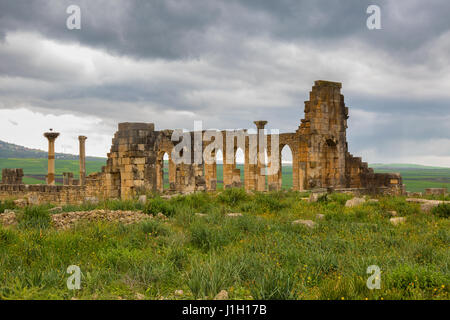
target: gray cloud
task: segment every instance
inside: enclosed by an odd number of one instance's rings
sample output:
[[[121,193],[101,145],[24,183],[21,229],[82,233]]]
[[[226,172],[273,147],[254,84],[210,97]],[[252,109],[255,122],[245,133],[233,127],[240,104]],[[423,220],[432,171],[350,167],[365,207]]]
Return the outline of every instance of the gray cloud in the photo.
[[[365,28],[366,8],[375,2],[368,0],[331,1],[318,0],[284,0],[278,1],[234,0],[223,2],[200,0],[186,2],[169,0],[154,0],[150,1],[128,0],[113,1],[64,0],[56,2],[49,0],[17,0],[15,1],[1,1],[0,6],[0,29],[4,37],[5,32],[19,30],[35,31],[54,39],[66,41],[78,41],[82,44],[107,50],[113,53],[141,57],[172,59],[182,59],[202,56],[207,51],[226,50],[222,53],[232,53],[240,48],[232,42],[235,37],[222,37],[227,34],[238,34],[240,39],[262,36],[290,42],[304,41],[331,42],[338,42],[345,38],[357,38],[376,47],[382,47],[394,54],[399,54],[404,58],[418,58],[416,50],[432,39],[448,31],[448,17],[450,13],[450,6],[446,0],[418,1],[409,0],[395,1],[375,1],[382,9],[382,20],[383,30],[375,33]],[[78,4],[82,11],[82,30],[74,32],[65,28],[66,15],[65,10],[70,4]]]
[[[448,117],[450,113],[450,29],[448,22],[450,4],[446,1],[375,1],[382,9],[382,30],[370,31],[366,28],[366,8],[373,1],[272,1],[234,0],[219,2],[203,0],[185,2],[169,0],[135,1],[45,1],[0,1],[0,109],[26,108],[55,116],[67,113],[103,119],[102,133],[113,131],[118,121],[142,121],[155,122],[158,128],[192,127],[194,120],[202,119],[207,127],[225,128],[250,127],[254,119],[268,119],[270,127],[288,131],[295,130],[303,116],[303,103],[314,80],[325,79],[343,82],[343,93],[350,108],[349,143],[353,153],[376,159],[381,154],[388,158],[397,153],[402,157],[408,157],[407,149],[400,151],[396,145],[410,146],[411,141],[431,145],[431,141],[441,141],[441,147],[434,154],[445,162],[450,156]],[[82,30],[71,31],[66,29],[66,7],[71,4],[79,4],[82,11]],[[411,152],[411,161],[420,159],[420,150]],[[423,155],[430,152],[429,148],[421,147]]]

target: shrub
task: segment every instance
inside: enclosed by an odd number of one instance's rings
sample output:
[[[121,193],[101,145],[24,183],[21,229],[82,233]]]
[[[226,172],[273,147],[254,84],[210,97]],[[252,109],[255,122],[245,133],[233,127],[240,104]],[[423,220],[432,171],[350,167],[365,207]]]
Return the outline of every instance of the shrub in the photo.
[[[286,205],[282,203],[281,197],[279,193],[272,193],[268,194],[258,193],[255,198],[255,200],[260,209],[264,212],[271,211],[278,211],[286,207]]]
[[[224,246],[237,238],[236,235],[236,231],[229,223],[219,227],[211,225],[201,221],[191,223],[190,228],[189,227],[191,240],[189,241],[196,247],[202,249],[206,251],[212,249]]]
[[[181,208],[187,208],[198,211],[206,211],[210,209],[212,200],[208,193],[195,193],[185,196],[178,196],[172,199],[171,198],[171,203]]]
[[[435,215],[439,217],[445,218],[449,218],[450,216],[450,204],[448,203],[442,203],[437,206],[433,208],[431,212]]]
[[[440,286],[446,283],[450,280],[442,274],[435,271],[430,270],[424,267],[412,267],[408,265],[401,265],[390,273],[389,278],[389,283],[394,287],[400,289],[407,289],[410,287],[414,287],[424,289],[432,289]]]
[[[15,209],[16,207],[13,201],[11,200],[5,200],[4,202],[0,201],[0,213],[2,213],[7,209]]]
[[[143,206],[140,202],[133,200],[106,200],[103,204],[103,205],[105,209],[114,210],[131,211],[138,210],[142,210]]]
[[[145,234],[150,234],[156,236],[162,236],[166,235],[170,232],[169,231],[168,227],[163,224],[162,222],[154,220],[150,220],[142,223],[141,226],[142,229]]]
[[[193,223],[190,227],[191,243],[195,246],[201,249],[209,250],[209,249],[217,244],[216,234],[212,231],[210,227],[202,223]]]
[[[197,260],[193,261],[191,270],[187,275],[187,284],[195,298],[199,298],[208,297],[212,298],[223,289],[226,289],[239,279],[239,275],[242,269],[242,264],[226,258],[222,259],[215,256],[209,256],[209,260],[205,261]]]
[[[330,201],[335,202],[343,206],[345,205],[347,200],[351,199],[354,196],[350,194],[340,193],[332,193],[328,195],[327,199]]]
[[[264,300],[282,300],[295,299],[296,295],[294,283],[294,279],[284,270],[280,268],[273,268],[267,268],[261,276],[254,279],[254,284],[250,288],[252,295],[255,299]]]
[[[18,238],[16,234],[12,231],[4,228],[0,226],[0,244],[1,246],[3,244],[8,245],[15,242]]]
[[[150,199],[146,204],[144,209],[143,212],[149,214],[153,214],[162,213],[167,216],[171,216],[175,214],[175,210],[174,206],[170,203],[158,197],[156,198]]]
[[[46,228],[50,226],[51,218],[47,207],[41,206],[32,206],[30,207],[26,207],[23,213],[18,217],[19,227],[28,228],[37,228],[42,229]]]
[[[218,200],[221,202],[231,206],[234,206],[243,201],[248,199],[249,197],[245,190],[244,189],[236,188],[229,188],[224,191],[218,196]]]
[[[185,266],[187,262],[188,258],[188,254],[187,253],[182,246],[178,245],[174,245],[176,246],[171,247],[168,254],[168,258],[178,270],[182,270]]]

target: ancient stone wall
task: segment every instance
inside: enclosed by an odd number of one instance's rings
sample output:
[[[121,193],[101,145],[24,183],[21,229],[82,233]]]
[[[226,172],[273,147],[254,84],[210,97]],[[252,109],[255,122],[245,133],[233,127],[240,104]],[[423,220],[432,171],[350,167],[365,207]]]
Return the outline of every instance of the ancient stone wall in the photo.
[[[18,184],[22,184],[22,179],[24,175],[23,173],[23,169],[17,168],[15,169],[2,169],[2,179],[1,183],[4,184],[14,184],[14,185]]]
[[[169,130],[156,131],[153,123],[120,123],[113,138],[106,165],[101,172],[84,177],[84,144],[86,137],[80,135],[80,174],[83,178],[79,181],[74,181],[72,173],[64,173],[64,187],[57,186],[49,189],[42,186],[28,186],[20,185],[23,172],[17,171],[4,171],[2,193],[18,196],[31,191],[40,199],[63,203],[84,201],[87,197],[128,199],[142,193],[159,191],[188,192],[208,190],[217,190],[217,152],[223,152],[223,188],[243,187],[247,190],[265,191],[270,190],[280,190],[282,185],[282,172],[281,153],[284,146],[289,146],[292,152],[292,181],[294,190],[308,190],[320,188],[343,188],[364,189],[378,192],[382,189],[394,193],[404,192],[400,174],[384,174],[374,173],[362,159],[349,154],[346,136],[348,109],[345,105],[340,83],[325,81],[315,81],[304,107],[305,115],[296,131],[277,135],[278,141],[270,134],[265,134],[264,129],[267,121],[255,121],[256,131],[252,132],[245,130],[223,131],[203,131],[189,132]],[[239,148],[244,154],[243,174],[237,166],[235,159]],[[198,148],[206,153],[210,161],[195,159],[195,151]],[[53,158],[49,153],[49,176],[54,175]],[[164,181],[165,154],[168,158],[168,179]],[[50,151],[54,153],[54,143],[48,146]],[[269,160],[265,163],[265,152]],[[58,133],[46,133],[53,136]],[[263,142],[264,134],[268,138]],[[234,142],[233,146],[229,145],[230,141]],[[241,173],[244,178],[241,182]]]
[[[48,185],[0,184],[0,200],[13,199],[25,199],[30,204],[50,203],[59,205],[74,204],[80,204],[86,201],[90,201],[93,199],[99,200],[99,193],[95,190],[90,190],[85,187],[79,186],[66,186]]]
[[[140,192],[155,191],[169,191],[186,192],[202,190],[215,190],[217,185],[216,153],[220,150],[223,156],[223,188],[243,187],[247,190],[280,190],[282,185],[281,160],[281,152],[284,146],[288,145],[292,152],[293,190],[305,190],[330,187],[339,188],[367,188],[386,187],[402,191],[401,177],[392,178],[390,174],[375,174],[360,158],[352,156],[348,151],[346,136],[348,109],[345,105],[340,82],[316,81],[305,104],[305,116],[296,132],[279,134],[279,146],[271,146],[271,134],[267,135],[267,145],[260,146],[258,136],[268,121],[254,121],[257,128],[256,134],[245,131],[218,131],[220,141],[205,138],[205,131],[182,133],[184,139],[190,140],[184,151],[190,153],[189,163],[176,163],[172,160],[174,148],[180,156],[183,151],[177,150],[178,141],[171,141],[174,130],[154,131],[154,124],[138,123],[121,123],[114,137],[106,168],[102,173],[103,185],[106,189],[105,196],[128,198]],[[202,150],[209,148],[212,163],[194,164],[194,137],[197,133],[202,140]],[[249,159],[254,153],[267,152],[269,159],[278,152],[277,163],[262,163],[259,157]],[[245,160],[243,171],[244,181],[241,181],[241,169],[237,168],[235,158],[238,148],[243,149]],[[168,181],[163,181],[164,154],[168,154]],[[234,148],[231,159],[227,156],[227,139],[234,139]],[[266,168],[278,170],[268,170],[268,177],[263,173]],[[250,148],[256,148],[255,152],[250,152]],[[257,141],[256,146],[249,141]],[[163,188],[168,183],[169,187]]]

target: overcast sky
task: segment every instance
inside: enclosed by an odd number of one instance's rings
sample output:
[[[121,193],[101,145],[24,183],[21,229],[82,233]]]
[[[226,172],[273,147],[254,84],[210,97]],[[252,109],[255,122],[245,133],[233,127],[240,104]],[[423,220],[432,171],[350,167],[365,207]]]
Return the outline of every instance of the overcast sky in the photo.
[[[253,128],[253,120],[269,120],[268,127],[285,132],[295,131],[304,115],[304,103],[315,80],[319,79],[343,82],[342,92],[349,110],[348,133],[349,151],[369,162],[391,163],[395,162],[450,166],[450,2],[446,0],[412,0],[378,1],[350,0],[307,1],[205,0],[193,1],[151,0],[147,1],[115,0],[58,1],[0,0],[0,140],[46,150],[47,145],[42,133],[51,127],[62,133],[55,146],[58,152],[78,153],[78,135],[87,135],[87,155],[105,156],[118,123],[127,121],[154,122],[157,129],[174,128],[192,129],[194,120],[202,120],[204,129]],[[81,7],[81,30],[70,30],[66,28],[67,8],[71,3]],[[366,26],[367,8],[371,3],[381,7],[381,30],[369,30]]]

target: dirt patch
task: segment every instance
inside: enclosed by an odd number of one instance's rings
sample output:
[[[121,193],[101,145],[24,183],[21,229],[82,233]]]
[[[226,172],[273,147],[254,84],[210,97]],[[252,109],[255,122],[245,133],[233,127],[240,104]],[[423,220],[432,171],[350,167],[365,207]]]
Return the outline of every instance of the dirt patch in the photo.
[[[77,223],[83,221],[100,221],[119,222],[125,224],[125,225],[139,222],[144,220],[153,218],[152,215],[145,214],[139,211],[124,211],[118,210],[114,211],[108,210],[94,210],[90,211],[65,212],[51,215],[52,222],[52,226],[58,229],[67,229],[72,227]],[[5,214],[0,214],[0,224],[5,226],[17,224],[16,213],[7,213]]]

